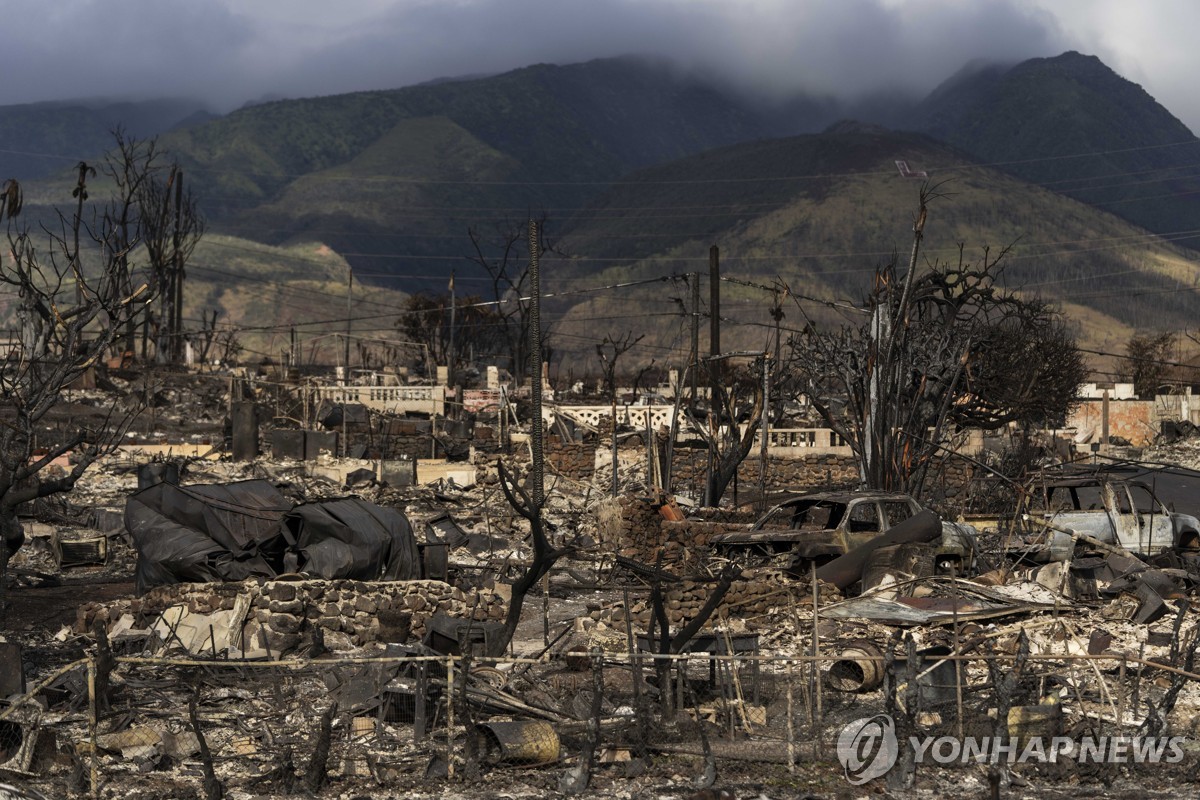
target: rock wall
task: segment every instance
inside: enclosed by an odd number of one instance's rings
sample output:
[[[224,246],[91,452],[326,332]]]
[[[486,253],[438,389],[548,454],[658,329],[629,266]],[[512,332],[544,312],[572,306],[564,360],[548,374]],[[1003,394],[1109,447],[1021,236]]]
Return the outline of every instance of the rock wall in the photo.
[[[274,655],[285,653],[312,636],[313,628],[320,628],[329,649],[347,649],[374,641],[399,642],[418,640],[425,635],[426,622],[439,611],[461,619],[502,620],[507,608],[502,596],[490,591],[463,590],[439,581],[366,582],[346,580],[324,581],[318,580],[261,582],[250,580],[239,583],[183,584],[156,587],[140,598],[125,599],[106,604],[88,603],[78,609],[75,630],[80,633],[90,631],[97,620],[111,627],[124,613],[134,616],[137,627],[152,626],[158,616],[169,608],[182,604],[193,616],[232,611],[240,607],[246,611],[240,628],[245,649],[262,645]]]
[[[595,445],[573,442],[561,442],[555,437],[546,441],[545,450],[545,457],[552,470],[572,479],[586,481],[591,479],[595,471],[596,449]]]
[[[768,459],[766,463],[766,488],[769,493],[790,492],[801,493],[833,489],[852,488],[858,484],[857,467],[853,457],[833,454],[814,454],[795,459]],[[702,450],[677,450],[673,462],[673,485],[680,488],[686,487],[697,496],[702,496],[707,466],[707,453]],[[738,475],[738,486],[740,492],[757,492],[759,484],[760,462],[755,453],[740,464]],[[733,498],[732,484],[726,493],[726,498]]]
[[[662,565],[664,569],[690,568],[699,565],[711,554],[708,548],[709,537],[717,534],[742,529],[756,518],[753,512],[738,512],[722,509],[703,509],[693,518],[681,521],[668,520],[661,514],[659,502],[654,499],[627,495],[620,498],[622,522],[616,538],[601,542],[614,552],[650,565],[656,564],[660,551],[663,556]]]

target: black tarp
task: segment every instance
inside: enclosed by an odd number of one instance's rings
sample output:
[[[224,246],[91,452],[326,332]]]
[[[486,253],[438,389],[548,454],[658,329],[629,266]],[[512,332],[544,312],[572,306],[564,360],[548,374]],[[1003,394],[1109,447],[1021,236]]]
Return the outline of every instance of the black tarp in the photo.
[[[166,483],[155,484],[130,496],[126,502],[125,523],[139,555],[135,575],[138,594],[155,585],[185,582],[237,581],[256,576],[271,577],[280,571],[285,544],[279,522],[293,504],[268,481],[255,480],[227,484],[182,486]]]
[[[420,561],[409,521],[403,514],[357,498],[296,505],[267,481],[255,480],[224,484],[181,486],[161,483],[138,492],[127,499],[124,521],[137,549],[136,587],[139,594],[156,585],[186,582],[240,581],[252,577],[272,578],[287,572],[304,572],[316,577],[367,580],[399,580],[420,578]]]
[[[355,498],[298,505],[286,514],[282,522],[294,543],[287,556],[287,563],[296,565],[289,571],[302,571],[325,579],[388,580],[412,580],[421,578],[417,544],[408,519],[398,511]]]

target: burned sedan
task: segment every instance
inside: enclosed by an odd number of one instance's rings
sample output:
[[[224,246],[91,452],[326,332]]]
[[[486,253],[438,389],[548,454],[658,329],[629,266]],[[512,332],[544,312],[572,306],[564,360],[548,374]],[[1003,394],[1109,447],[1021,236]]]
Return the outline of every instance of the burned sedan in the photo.
[[[770,510],[747,530],[721,534],[710,539],[712,546],[729,555],[772,557],[782,553],[790,553],[796,559],[822,564],[871,542],[893,527],[914,517],[923,510],[919,503],[907,494],[889,492],[859,491],[817,493],[791,499]],[[943,521],[940,540],[936,544],[936,560],[940,570],[958,572],[973,561],[974,545],[974,529],[967,525]]]

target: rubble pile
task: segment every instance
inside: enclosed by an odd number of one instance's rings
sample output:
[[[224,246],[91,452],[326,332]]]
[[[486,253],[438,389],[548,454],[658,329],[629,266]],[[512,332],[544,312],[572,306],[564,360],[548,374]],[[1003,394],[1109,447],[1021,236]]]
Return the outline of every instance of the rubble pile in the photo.
[[[751,629],[792,625],[796,608],[802,609],[802,613],[812,613],[813,593],[807,584],[780,570],[759,569],[746,571],[742,578],[733,583],[701,630],[716,630],[730,619],[737,619],[741,627]],[[666,615],[671,625],[681,625],[697,617],[712,593],[715,580],[685,579],[666,585],[663,590]],[[623,631],[628,617],[638,631],[650,628],[653,612],[649,599],[639,599],[626,608],[622,600],[591,610],[590,619]],[[841,599],[841,592],[830,584],[819,582],[817,602],[822,605]]]
[[[842,454],[805,454],[769,463],[768,489],[798,493],[767,513],[731,508],[693,510],[648,478],[645,440],[618,449],[619,497],[613,498],[607,442],[550,436],[542,522],[553,564],[541,575],[530,520],[510,506],[498,484],[498,462],[527,490],[530,450],[518,429],[512,451],[496,428],[452,420],[359,414],[336,430],[290,429],[278,444],[351,438],[302,458],[230,459],[171,447],[201,433],[175,422],[223,418],[221,382],[191,396],[179,387],[142,387],[162,400],[137,439],[161,450],[128,452],[100,463],[61,509],[43,505],[13,566],[19,603],[47,592],[26,620],[56,603],[73,616],[67,630],[10,630],[17,670],[0,647],[0,679],[13,678],[0,717],[0,769],[54,794],[93,790],[101,796],[292,796],[504,796],[687,797],[699,787],[713,796],[835,798],[890,792],[985,793],[993,764],[907,765],[850,790],[835,746],[845,726],[863,718],[889,718],[900,736],[1112,736],[1200,734],[1200,622],[1192,605],[1200,588],[1200,524],[1184,501],[1156,502],[1127,476],[1069,477],[1056,483],[1042,473],[1026,504],[965,525],[930,511],[931,501],[961,498],[970,469],[954,470],[924,498],[865,491],[806,493],[855,482],[853,462]],[[1035,796],[1050,785],[1085,798],[1125,777],[1137,784],[1156,771],[1004,764],[993,797]],[[196,572],[135,587],[135,566],[167,533],[204,532],[195,546],[154,553],[164,563]],[[385,550],[360,550],[365,528],[351,512],[407,521]],[[703,481],[704,452],[676,452],[675,490]],[[147,489],[139,479],[150,458],[178,466],[177,488]],[[347,579],[339,569],[360,556],[371,579]],[[510,641],[502,620],[520,599],[522,614]],[[250,508],[237,497],[248,485],[269,501]],[[264,402],[266,387],[242,385],[235,395]],[[151,518],[129,507],[161,495]],[[292,425],[296,404],[277,403],[277,417]],[[743,463],[743,487],[756,483],[757,463]],[[1184,461],[1186,440],[1170,456]]]
[[[154,587],[142,597],[106,603],[87,603],[79,607],[74,631],[79,634],[91,633],[98,622],[108,626],[110,637],[134,629],[154,628],[156,621],[173,614],[178,619],[181,606],[191,618],[189,627],[207,629],[211,615],[221,614],[223,627],[239,629],[233,638],[280,657],[289,654],[303,641],[311,641],[314,628],[321,628],[324,645],[331,650],[348,650],[376,641],[403,642],[426,635],[426,622],[438,613],[460,619],[501,620],[507,610],[502,596],[484,589],[467,591],[436,580],[373,582],[343,580],[247,581],[239,583],[182,584]],[[228,618],[235,612],[241,619]]]

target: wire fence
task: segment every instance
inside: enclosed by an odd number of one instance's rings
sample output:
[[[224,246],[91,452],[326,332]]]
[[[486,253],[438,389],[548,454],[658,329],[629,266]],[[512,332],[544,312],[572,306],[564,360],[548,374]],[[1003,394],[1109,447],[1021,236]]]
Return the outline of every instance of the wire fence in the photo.
[[[605,793],[621,782],[649,775],[662,781],[691,771],[692,788],[724,778],[755,777],[817,767],[841,774],[836,744],[847,722],[878,714],[893,720],[902,745],[909,736],[984,737],[1167,735],[1186,733],[1190,715],[1175,712],[1182,689],[1200,678],[1192,669],[1195,636],[1183,636],[1163,664],[1119,654],[1032,653],[1023,633],[1007,653],[994,646],[921,647],[909,636],[881,644],[869,641],[829,643],[828,652],[784,657],[759,655],[748,637],[714,633],[693,639],[690,652],[660,656],[646,639],[625,653],[573,650],[534,660],[428,655],[398,645],[384,657],[270,661],[183,660],[102,654],[69,664],[10,701],[0,714],[0,772],[48,795],[126,796],[136,790],[168,796],[220,797],[233,790],[269,795],[299,792],[334,795],[355,789],[417,792],[509,773],[563,794]]]

